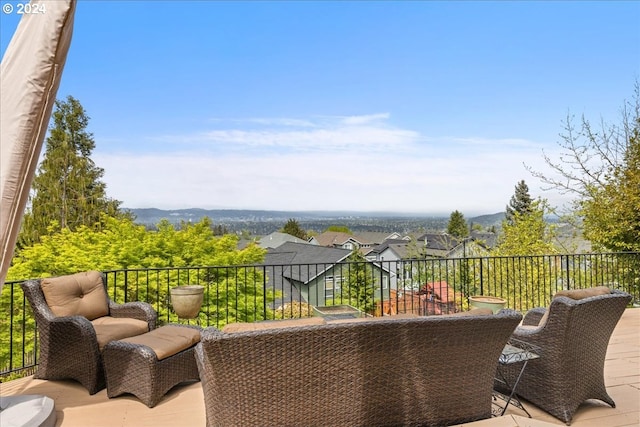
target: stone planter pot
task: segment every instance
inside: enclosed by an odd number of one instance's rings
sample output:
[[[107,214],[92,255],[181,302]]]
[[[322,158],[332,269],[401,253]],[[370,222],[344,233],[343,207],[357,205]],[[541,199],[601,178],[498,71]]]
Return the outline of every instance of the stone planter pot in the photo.
[[[204,287],[197,285],[187,285],[183,286],[180,286],[170,289],[170,294],[173,311],[177,314],[179,318],[188,319],[192,319],[197,317],[202,305],[203,299]]]
[[[490,296],[470,296],[469,299],[469,304],[471,308],[488,308],[492,310],[494,314],[498,312],[506,306],[507,301],[503,298]]]

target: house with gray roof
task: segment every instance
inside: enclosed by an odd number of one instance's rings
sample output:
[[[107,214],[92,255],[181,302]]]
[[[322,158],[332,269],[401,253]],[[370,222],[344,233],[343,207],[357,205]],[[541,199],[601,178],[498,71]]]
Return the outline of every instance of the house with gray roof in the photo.
[[[327,301],[339,298],[343,295],[343,286],[347,285],[350,278],[350,273],[357,267],[347,260],[352,251],[347,249],[293,242],[286,242],[276,248],[268,249],[264,263],[267,283],[267,287],[280,292],[281,296],[271,305],[275,308],[293,301],[303,301],[315,306],[327,305]],[[371,269],[374,289],[374,299],[383,297],[388,300],[389,292],[390,272],[382,268],[376,263],[367,263],[365,267]]]
[[[283,244],[289,242],[301,243],[306,244],[311,244],[305,240],[299,238],[294,236],[287,233],[278,232],[274,232],[266,236],[259,238],[257,242],[260,247],[268,249],[271,248],[277,248]]]
[[[417,237],[416,241],[396,240],[388,240],[373,248],[365,257],[372,262],[379,262],[389,269],[395,269],[396,273],[391,276],[391,289],[407,289],[416,290],[423,285],[418,278],[417,269],[425,263],[420,260],[439,258],[460,258],[487,255],[487,248],[470,238],[457,238],[446,233],[426,233]]]

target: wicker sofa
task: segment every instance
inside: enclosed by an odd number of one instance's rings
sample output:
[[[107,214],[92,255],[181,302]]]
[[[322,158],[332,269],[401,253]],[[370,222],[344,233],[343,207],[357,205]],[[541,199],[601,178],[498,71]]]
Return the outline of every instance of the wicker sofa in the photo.
[[[237,425],[250,426],[321,426],[451,425],[490,417],[493,382],[498,358],[505,344],[522,318],[521,314],[510,310],[503,310],[497,314],[462,316],[441,316],[402,318],[387,317],[364,321],[357,319],[315,324],[289,324],[285,321],[277,321],[265,328],[252,325],[250,330],[227,333],[214,328],[206,328],[196,349],[196,358],[203,388],[208,427]]]

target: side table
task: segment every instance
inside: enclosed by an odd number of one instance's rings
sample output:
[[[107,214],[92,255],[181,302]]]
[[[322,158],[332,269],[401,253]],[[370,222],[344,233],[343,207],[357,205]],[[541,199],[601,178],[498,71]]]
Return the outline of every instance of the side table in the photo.
[[[522,404],[516,393],[517,387],[521,377],[524,372],[529,361],[540,358],[540,347],[514,338],[511,338],[505,346],[499,358],[496,374],[495,382],[498,389],[494,389],[493,395],[492,416],[502,416],[506,411],[510,403],[511,404],[522,410],[531,418],[531,416]],[[511,385],[502,373],[502,368],[517,363],[521,364],[519,372],[515,381]],[[505,402],[503,408],[498,404],[498,400]]]

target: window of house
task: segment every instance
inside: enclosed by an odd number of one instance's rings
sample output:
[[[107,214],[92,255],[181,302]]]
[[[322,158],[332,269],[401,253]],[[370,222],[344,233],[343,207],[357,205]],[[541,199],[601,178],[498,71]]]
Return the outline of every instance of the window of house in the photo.
[[[341,291],[341,287],[343,279],[339,276],[325,276],[325,299],[331,299],[336,297],[340,297]]]

